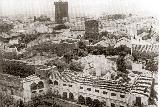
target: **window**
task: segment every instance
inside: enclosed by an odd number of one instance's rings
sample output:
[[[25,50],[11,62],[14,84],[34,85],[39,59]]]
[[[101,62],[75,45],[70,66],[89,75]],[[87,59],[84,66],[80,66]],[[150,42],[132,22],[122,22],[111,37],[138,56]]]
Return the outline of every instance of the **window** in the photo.
[[[38,86],[37,84],[38,89],[44,88],[44,83],[42,81],[38,82]]]
[[[88,91],[91,91],[91,88],[87,88]]]
[[[69,99],[74,100],[74,97],[73,93],[69,93]]]
[[[40,93],[44,91],[43,90],[39,90]]]
[[[67,92],[63,92],[63,98],[65,98],[66,100],[67,96]]]
[[[14,92],[12,88],[11,91],[11,95],[14,95]]]
[[[99,93],[99,90],[95,90],[95,92]]]
[[[107,94],[107,92],[105,91],[103,91],[103,94]]]
[[[80,89],[83,89],[83,87],[80,87]]]
[[[72,87],[72,85],[69,85],[69,87]]]
[[[52,80],[49,79],[48,82],[48,84],[53,84]]]
[[[31,86],[31,90],[36,90],[37,88],[37,84],[36,83],[32,83]]]
[[[63,86],[68,86],[65,84],[63,84]]]
[[[32,93],[34,94],[38,92],[34,91]]]
[[[120,95],[121,98],[125,98],[125,95]]]
[[[116,94],[115,93],[111,93],[111,96],[116,96]]]

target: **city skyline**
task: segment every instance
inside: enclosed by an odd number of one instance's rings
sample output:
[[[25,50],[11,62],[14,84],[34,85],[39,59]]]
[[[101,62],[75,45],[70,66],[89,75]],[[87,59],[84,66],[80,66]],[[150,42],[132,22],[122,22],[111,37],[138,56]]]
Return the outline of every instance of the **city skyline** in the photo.
[[[113,14],[122,13],[126,14],[131,13],[140,14],[144,13],[144,14],[148,13],[150,15],[155,15],[157,14],[158,4],[158,0],[139,0],[141,1],[135,0],[94,0],[85,0],[62,0],[63,1],[68,1],[69,5],[69,14],[71,17],[78,16],[98,16],[104,14]],[[18,3],[17,0],[1,0],[0,3],[0,14],[1,16],[14,15],[20,14],[27,15],[39,15],[44,14],[48,16],[54,16],[55,6],[54,7],[54,2],[59,0],[18,0]],[[152,8],[147,8],[150,7]]]

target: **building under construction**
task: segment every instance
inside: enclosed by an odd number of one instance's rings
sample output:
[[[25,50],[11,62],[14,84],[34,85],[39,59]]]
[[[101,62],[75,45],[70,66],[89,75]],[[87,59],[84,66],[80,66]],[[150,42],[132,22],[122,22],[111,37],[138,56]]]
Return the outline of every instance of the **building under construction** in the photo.
[[[60,1],[58,2],[54,2],[55,8],[55,22],[59,24],[61,24],[68,21],[69,20],[68,13],[68,2],[64,2]]]

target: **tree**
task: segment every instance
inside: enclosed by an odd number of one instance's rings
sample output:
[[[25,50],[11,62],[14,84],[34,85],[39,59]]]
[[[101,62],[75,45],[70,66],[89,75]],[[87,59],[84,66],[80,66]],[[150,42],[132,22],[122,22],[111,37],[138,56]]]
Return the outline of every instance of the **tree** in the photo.
[[[57,68],[59,72],[63,72],[68,66],[68,64],[64,61],[60,59],[57,59],[53,60],[45,64],[45,65],[50,66],[51,66],[55,65]]]
[[[71,62],[69,66],[70,70],[79,72],[83,72],[83,68],[80,63],[76,62],[72,62],[72,64]]]
[[[10,96],[6,95],[2,93],[0,93],[0,107],[5,107],[5,105],[8,107],[13,104],[13,98]]]
[[[157,93],[154,88],[155,79],[153,79],[151,87],[151,91],[150,96],[148,100],[149,104],[152,105],[156,105],[156,101],[155,100],[159,101],[158,100]]]
[[[22,100],[20,100],[19,105],[19,107],[24,107],[24,104]]]
[[[27,65],[24,63],[17,61],[13,61],[5,60],[7,61],[3,61],[3,66],[2,64],[3,70],[3,72],[11,75],[18,76],[22,77],[23,78],[28,76],[34,74],[35,70],[35,67],[32,65]]]
[[[115,55],[116,53],[114,47],[109,45],[106,50],[106,54],[107,56],[111,55]]]
[[[124,55],[120,55],[117,60],[117,70],[123,73],[127,73],[126,74],[128,73],[126,69],[126,63],[124,58],[126,57]]]
[[[14,25],[13,27],[13,24],[2,23],[1,25],[0,23],[0,33],[5,32],[6,33],[10,31],[12,28],[13,30]]]
[[[158,62],[154,61],[154,59],[149,59],[146,63],[146,69],[153,72],[156,71],[158,71]]]
[[[78,45],[80,49],[85,49],[86,48],[86,44],[82,41],[80,41],[79,40]]]
[[[54,30],[68,29],[67,28],[67,26],[63,24],[61,24],[56,26],[55,25]]]
[[[68,54],[67,52],[64,56],[65,60],[66,63],[70,63],[72,58],[73,58],[73,56],[70,51]]]

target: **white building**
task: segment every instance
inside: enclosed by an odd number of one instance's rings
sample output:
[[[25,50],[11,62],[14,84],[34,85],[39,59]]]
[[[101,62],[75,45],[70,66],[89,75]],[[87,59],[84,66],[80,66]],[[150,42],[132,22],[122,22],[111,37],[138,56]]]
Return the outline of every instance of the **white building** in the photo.
[[[150,90],[153,78],[144,74],[138,76],[134,83],[134,84],[131,85],[126,83],[125,84],[115,80],[108,80],[104,78],[93,76],[89,76],[79,75],[79,73],[75,72],[65,71],[61,73],[59,72],[54,68],[50,67],[50,68],[43,69],[39,69],[39,72],[43,71],[41,72],[39,76],[33,75],[26,78],[21,81],[22,86],[21,97],[26,103],[36,96],[40,95],[44,95],[47,91],[51,90],[53,94],[59,96],[64,99],[72,101],[76,101],[78,102],[80,101],[80,97],[83,97],[85,101],[84,102],[88,101],[86,99],[98,100],[99,102],[103,102],[104,105],[105,103],[105,107],[131,107],[132,105],[137,106],[135,105],[136,103],[138,107],[142,104],[146,106],[147,104],[148,106],[148,99],[150,95]],[[43,72],[46,76],[44,77]]]
[[[140,76],[139,77],[135,82],[138,84],[133,84],[133,87],[126,84],[121,83],[118,81],[102,79],[103,78],[98,78],[86,76],[86,77],[78,75],[72,72],[65,72],[61,73],[57,72],[54,72],[50,77],[51,81],[52,79],[53,84],[49,85],[52,87],[52,91],[57,94],[66,99],[74,100],[78,101],[80,96],[83,97],[85,98],[83,99],[91,98],[92,100],[97,99],[101,102],[105,103],[106,107],[127,107],[132,105],[137,104],[141,105],[143,102],[143,105],[148,105],[148,101],[150,90],[150,86],[152,83],[152,77],[148,77]]]

